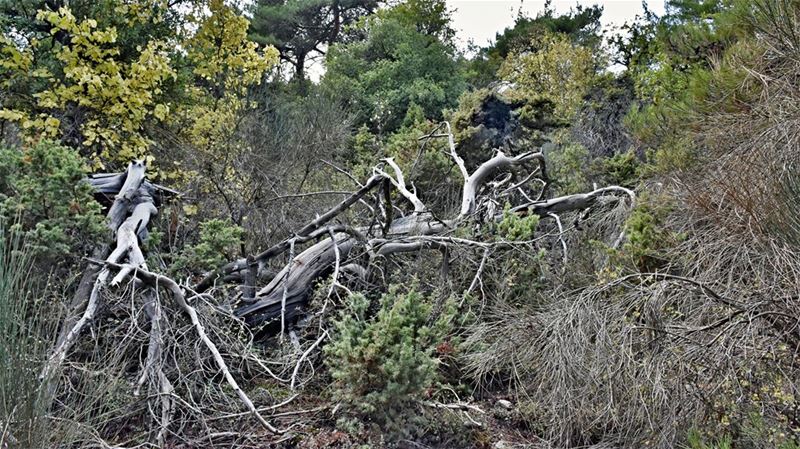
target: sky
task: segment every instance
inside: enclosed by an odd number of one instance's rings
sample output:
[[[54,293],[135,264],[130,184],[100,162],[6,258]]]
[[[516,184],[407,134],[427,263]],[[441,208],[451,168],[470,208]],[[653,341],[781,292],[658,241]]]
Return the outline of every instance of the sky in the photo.
[[[462,48],[466,48],[467,43],[471,40],[480,46],[484,46],[495,38],[496,33],[512,25],[520,9],[528,16],[535,17],[537,13],[544,9],[545,0],[446,0],[450,9],[455,11],[452,16],[453,22],[453,27],[457,32],[457,37]],[[588,6],[596,4],[602,5],[604,9],[601,21],[605,29],[611,29],[633,19],[638,14],[643,13],[642,0],[553,0],[552,4],[557,13],[567,12],[577,4]],[[664,0],[646,0],[649,9],[660,16],[664,10]]]

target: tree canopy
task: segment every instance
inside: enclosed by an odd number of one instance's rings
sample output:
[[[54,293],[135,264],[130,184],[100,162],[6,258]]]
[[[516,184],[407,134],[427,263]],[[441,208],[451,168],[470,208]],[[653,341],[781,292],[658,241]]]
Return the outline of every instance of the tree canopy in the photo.
[[[324,55],[330,45],[340,41],[348,32],[347,28],[353,26],[360,20],[376,10],[381,3],[377,0],[258,0],[253,4],[250,34],[253,40],[261,44],[274,46],[280,52],[281,60],[292,66],[295,80],[303,83],[306,79],[306,67],[314,56]]]

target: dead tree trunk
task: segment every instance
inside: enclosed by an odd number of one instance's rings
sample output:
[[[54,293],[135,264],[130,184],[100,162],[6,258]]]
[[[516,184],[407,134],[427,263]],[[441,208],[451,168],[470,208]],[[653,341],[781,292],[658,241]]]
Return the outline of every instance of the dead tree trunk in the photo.
[[[488,214],[491,220],[501,219],[492,211],[480,211],[482,197],[489,189],[494,192],[521,189],[524,184],[535,178],[547,185],[544,155],[540,152],[526,152],[512,157],[499,151],[470,174],[457,152],[447,123],[448,133],[432,137],[448,137],[451,157],[462,175],[463,185],[460,211],[457,217],[449,220],[441,220],[431,215],[414,190],[408,187],[402,170],[391,158],[375,168],[373,176],[352,196],[305,226],[296,234],[255,257],[256,263],[263,264],[300,243],[318,238],[325,238],[295,255],[291,254],[287,264],[268,284],[258,291],[254,299],[236,310],[236,314],[253,326],[279,320],[282,324],[298,315],[307,301],[316,281],[332,272],[335,265],[343,265],[355,248],[362,248],[375,257],[427,248],[441,250],[443,246],[467,243],[449,239],[437,238],[481,214]],[[395,189],[412,207],[410,215],[394,220],[387,219],[382,225],[352,229],[323,228],[324,225],[353,205],[370,191],[386,183],[390,183]],[[618,202],[620,193],[632,203],[635,197],[632,191],[623,187],[611,186],[589,192],[538,201],[526,201],[515,206],[512,211],[519,214],[533,214],[545,218],[557,218],[559,213],[589,209],[601,198]],[[226,265],[205,278],[196,288],[205,289],[220,275],[242,270],[249,265],[245,259]],[[489,184],[493,177],[513,170],[524,169],[531,163],[535,164],[523,181],[506,187],[511,177]],[[379,231],[384,235],[379,239],[364,239]],[[333,237],[324,237],[334,231]]]
[[[219,282],[235,281],[243,283],[242,300],[234,313],[250,325],[258,326],[268,323],[280,323],[280,332],[285,331],[293,319],[301,314],[319,280],[334,273],[333,291],[340,273],[351,273],[369,284],[380,267],[380,260],[391,255],[424,250],[440,251],[444,256],[441,277],[446,279],[452,246],[478,247],[484,255],[477,273],[466,294],[473,290],[491,250],[513,246],[508,242],[486,242],[457,237],[454,231],[460,228],[478,228],[503,218],[496,211],[500,200],[511,202],[511,212],[522,215],[531,214],[554,219],[563,230],[558,214],[592,208],[596,205],[635,199],[632,191],[621,187],[611,186],[580,194],[544,199],[547,182],[544,155],[538,151],[506,156],[501,150],[470,173],[456,150],[447,123],[448,133],[426,137],[448,137],[450,156],[462,176],[461,197],[451,217],[441,218],[429,209],[398,163],[389,157],[375,166],[371,175],[358,189],[342,201],[316,217],[291,235],[258,254],[230,262],[208,274],[192,288],[148,269],[140,245],[147,235],[147,226],[156,214],[159,195],[172,192],[145,180],[145,165],[139,161],[131,163],[125,173],[97,175],[88,180],[99,194],[114,197],[108,209],[109,242],[99,245],[77,291],[73,307],[63,325],[58,339],[40,374],[50,392],[58,385],[58,374],[65,359],[111,295],[106,294],[130,278],[136,288],[135,309],[144,311],[151,328],[140,376],[133,381],[135,396],[146,383],[150,391],[146,399],[158,426],[154,438],[160,446],[166,444],[170,424],[183,399],[176,397],[165,358],[175,347],[166,348],[165,335],[170,335],[173,317],[164,312],[170,299],[176,305],[178,314],[189,320],[198,339],[213,358],[215,367],[252,416],[271,433],[283,433],[265,419],[235,379],[212,337],[219,329],[210,328],[195,299]],[[286,262],[267,284],[259,289],[257,274],[282,255]],[[346,215],[358,212],[358,204],[366,205],[359,213],[372,215],[368,225],[346,225]],[[314,345],[301,356],[290,381],[282,380],[264,367],[266,372],[294,387],[299,363],[326,337],[324,331]],[[170,295],[158,296],[164,288]],[[567,253],[566,244],[562,241],[565,259]]]
[[[116,247],[105,260],[116,263],[125,259],[133,266],[144,266],[144,257],[139,245],[139,237],[145,235],[147,225],[151,217],[157,213],[153,197],[153,186],[144,183],[146,167],[143,161],[133,161],[124,174],[104,175],[89,180],[101,193],[112,193],[116,189],[116,195],[107,215],[108,226],[116,241]],[[87,270],[89,278],[97,274],[87,299],[80,299],[87,301],[82,314],[78,317],[74,315],[66,319],[55,347],[51,354],[40,375],[41,379],[48,379],[60,367],[69,351],[84,328],[93,320],[98,307],[100,291],[106,286],[109,273],[108,269],[94,270]],[[122,278],[118,276],[113,279],[112,284],[117,285]],[[105,246],[101,251],[105,252]]]
[[[92,322],[101,303],[103,289],[117,287],[129,276],[133,276],[135,282],[145,286],[140,295],[143,308],[150,318],[150,336],[146,360],[133,394],[136,395],[149,377],[159,389],[152,400],[158,400],[161,409],[160,428],[156,438],[159,445],[163,447],[173,412],[172,384],[161,369],[164,351],[162,337],[163,328],[168,319],[161,313],[161,301],[158,294],[159,288],[166,288],[171,294],[174,301],[189,318],[200,340],[211,353],[220,371],[252,415],[271,433],[283,433],[266,421],[233,377],[216,345],[207,334],[195,308],[187,302],[183,289],[173,280],[165,276],[149,272],[139,243],[147,237],[147,227],[150,219],[158,213],[155,203],[156,189],[168,190],[145,181],[146,166],[143,161],[133,161],[125,173],[94,176],[89,181],[100,194],[115,194],[107,216],[109,229],[116,239],[116,246],[103,261],[91,260],[100,270],[87,269],[88,278],[95,277],[81,316],[71,316],[66,319],[59,338],[39,376],[46,383],[47,391],[53,393],[59,369],[85,328]],[[116,275],[108,282],[112,270],[116,270]]]

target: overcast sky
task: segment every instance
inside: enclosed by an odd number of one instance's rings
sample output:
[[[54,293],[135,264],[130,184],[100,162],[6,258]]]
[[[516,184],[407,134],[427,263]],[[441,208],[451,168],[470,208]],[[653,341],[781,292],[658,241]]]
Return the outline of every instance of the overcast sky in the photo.
[[[463,49],[470,39],[480,46],[484,46],[495,37],[496,33],[512,25],[520,9],[529,16],[533,17],[544,8],[545,0],[447,0],[448,7],[453,11],[453,27],[458,31],[458,37]],[[596,0],[592,1],[584,0],[553,0],[553,6],[558,13],[566,12],[578,4],[589,6],[596,4],[602,5],[604,10],[601,20],[605,28],[610,29],[632,19],[643,12],[642,0]],[[646,0],[649,8],[658,15],[664,12],[664,0]]]

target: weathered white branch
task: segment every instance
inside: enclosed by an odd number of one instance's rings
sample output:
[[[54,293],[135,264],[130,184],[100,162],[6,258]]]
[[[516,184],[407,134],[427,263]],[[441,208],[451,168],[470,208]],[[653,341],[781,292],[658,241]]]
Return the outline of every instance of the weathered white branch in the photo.
[[[144,180],[146,165],[141,161],[135,161],[129,164],[126,178],[110,209],[108,216],[109,225],[117,238],[117,246],[106,259],[109,262],[118,262],[131,251],[134,263],[140,264],[144,263],[144,258],[138,246],[137,234],[141,224],[146,225],[151,215],[156,213],[155,206],[151,203],[152,199],[146,192],[140,192],[140,186]],[[81,317],[74,324],[68,318],[64,325],[70,327],[62,335],[40,374],[40,379],[47,379],[63,362],[69,350],[74,344],[84,327],[93,319],[98,307],[100,290],[105,286],[110,272],[106,269],[102,269],[95,280],[85,309]],[[122,222],[127,215],[135,199],[140,196],[142,202],[135,207],[132,215]]]
[[[303,362],[316,347],[328,336],[327,331],[323,331],[322,335],[310,346],[306,349],[298,360],[296,364],[291,377],[290,388],[293,392],[295,390],[296,380],[299,370]]]
[[[447,244],[433,240],[417,240],[415,241],[392,241],[381,244],[376,254],[380,256],[385,256],[396,253],[412,252],[421,250],[422,249],[445,249]]]
[[[148,289],[146,294],[145,311],[149,315],[151,324],[146,361],[133,396],[138,396],[142,387],[149,377],[158,388],[158,398],[161,404],[160,428],[156,439],[160,448],[164,446],[169,425],[172,420],[174,410],[172,396],[173,386],[163,371],[162,366],[163,362],[162,311],[158,294],[152,289]]]
[[[471,282],[470,285],[463,295],[459,307],[463,305],[464,302],[469,296],[479,283],[483,284],[482,283],[481,277],[486,263],[491,253],[491,248],[485,248],[482,256],[481,261]]]
[[[562,247],[563,257],[563,262],[565,268],[568,260],[568,251],[566,243],[563,237],[564,230],[560,218],[557,214],[551,212],[548,215],[553,218],[556,222],[559,232],[558,238],[560,242]]]
[[[143,161],[138,160],[130,163],[127,168],[125,180],[118,193],[115,197],[115,200],[108,213],[108,226],[115,234],[127,215],[131,201],[136,195],[145,177],[146,166]]]
[[[341,213],[360,200],[369,192],[378,186],[384,181],[385,177],[381,175],[375,175],[366,180],[368,181],[349,197],[308,223],[295,234],[296,237],[304,237],[309,236]],[[245,258],[229,263],[205,276],[193,289],[198,292],[202,292],[208,289],[219,278],[224,276],[247,268],[249,264]],[[284,252],[289,249],[290,240],[295,237],[290,237],[256,255],[254,259],[256,263],[261,263]]]
[[[534,160],[538,160],[540,165],[544,166],[544,155],[540,152],[527,152],[513,157],[507,156],[500,150],[496,155],[482,164],[465,180],[462,195],[462,202],[459,217],[465,217],[471,215],[475,210],[477,192],[490,176],[501,170],[505,170],[512,167]]]
[[[304,305],[316,280],[330,273],[338,258],[346,259],[358,242],[346,233],[335,233],[335,240],[330,238],[321,241],[299,253],[295,258],[290,274],[288,265],[266,286],[258,292],[255,303],[237,309],[236,314],[251,324],[260,323],[284,316],[287,320],[296,316]],[[366,246],[375,248],[379,255],[442,247],[442,245],[452,244],[486,249],[528,244],[532,242],[484,242],[441,235],[452,228],[453,221],[443,222],[426,213],[407,216],[395,220],[385,238],[370,240]],[[634,199],[633,191],[620,187],[610,187],[583,194],[571,195],[546,201],[533,202],[511,210],[520,213],[533,213],[543,216],[553,213],[584,209],[591,206],[598,198],[623,193]],[[530,153],[513,158],[503,156],[502,165],[511,166],[522,161],[537,160],[539,153]],[[484,179],[490,175],[484,173]]]
[[[555,198],[549,200],[537,201],[514,207],[511,211],[518,212],[526,211],[530,213],[545,217],[552,213],[558,214],[559,213],[577,210],[582,210],[588,208],[599,198],[616,193],[621,193],[629,197],[632,207],[635,202],[635,193],[629,189],[618,186],[608,186],[610,187],[600,188],[587,193],[574,194]]]
[[[286,273],[283,279],[283,289],[281,307],[281,339],[285,330],[285,321],[286,303],[288,292],[288,280],[291,274],[291,270],[294,263],[295,251],[295,241],[293,238],[290,243],[289,256]]]
[[[157,214],[157,208],[150,202],[144,202],[137,205],[131,214],[122,224],[117,231],[117,247],[113,253],[128,254],[128,261],[131,266],[144,266],[145,259],[138,242],[139,229],[147,226],[151,217]],[[127,269],[122,269],[114,278],[111,282],[111,286],[117,286],[131,271]]]
[[[470,176],[465,164],[464,160],[458,155],[456,151],[454,139],[449,122],[445,121],[444,124],[447,130],[448,145],[450,154],[457,166],[458,166],[461,173],[464,181],[466,182]]]
[[[384,159],[387,164],[391,166],[395,174],[394,178],[380,168],[375,168],[376,172],[388,178],[397,189],[399,193],[409,201],[414,207],[414,213],[421,213],[426,210],[425,206],[415,193],[409,190],[406,185],[404,176],[402,171],[393,159],[392,157]]]

